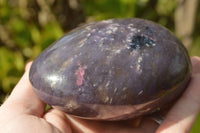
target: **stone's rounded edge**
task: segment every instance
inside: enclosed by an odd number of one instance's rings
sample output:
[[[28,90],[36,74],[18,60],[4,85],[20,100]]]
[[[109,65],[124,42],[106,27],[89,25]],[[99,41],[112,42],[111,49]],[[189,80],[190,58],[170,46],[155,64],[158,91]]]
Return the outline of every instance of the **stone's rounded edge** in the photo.
[[[125,108],[121,107],[124,105],[113,105],[117,108],[113,110],[116,110],[120,108],[122,108],[119,110],[123,111],[127,109],[128,111],[131,110],[129,113],[125,112],[120,112],[109,115],[109,112],[112,112],[113,108],[114,108],[112,104],[111,105],[107,104],[98,104],[93,106],[89,104],[85,105],[85,104],[80,103],[80,101],[76,101],[77,99],[76,98],[68,99],[59,98],[53,94],[55,90],[41,90],[45,88],[52,89],[54,88],[48,87],[41,88],[39,87],[43,86],[38,83],[36,86],[36,78],[37,82],[41,82],[43,80],[40,76],[40,80],[39,78],[37,79],[37,78],[38,74],[32,81],[32,79],[35,73],[34,69],[38,69],[39,68],[41,64],[37,66],[37,61],[33,63],[33,69],[31,65],[31,70],[29,74],[29,76],[31,83],[35,89],[38,96],[42,98],[45,102],[56,107],[57,108],[66,112],[73,115],[88,119],[105,120],[119,120],[131,118],[138,116],[147,114],[147,112],[152,112],[156,109],[160,108],[164,108],[159,105],[167,104],[167,103],[172,101],[181,94],[184,89],[184,87],[180,87],[178,88],[176,93],[174,93],[172,89],[169,96],[167,93],[167,95],[162,97],[158,99],[158,101],[152,104],[149,104],[150,107],[146,106],[137,110],[135,110],[135,108],[140,106],[140,104],[136,105],[131,105],[131,107]],[[98,22],[90,24],[86,26],[82,26],[68,33],[63,37],[48,48],[44,51],[52,50],[54,49],[57,42],[62,41],[62,39],[66,36],[70,35],[81,30],[85,27],[91,26],[95,26],[95,24],[103,23],[108,24],[112,22],[119,21],[117,20],[108,20],[106,21]],[[183,48],[182,49],[186,59],[189,63],[190,62],[189,57],[187,51],[179,40],[168,30],[166,30],[167,36],[168,36],[172,37],[173,41],[175,41],[178,46]],[[146,41],[146,33],[145,35],[138,33],[141,31],[137,31],[137,35],[135,41],[142,39],[143,44],[144,43],[149,42],[149,44],[145,46],[152,45],[153,45],[154,41],[158,41],[160,38],[157,40],[155,40],[155,35],[149,35],[154,39],[150,41],[147,39]],[[129,20],[134,21],[134,20],[138,21],[138,23],[141,21],[145,21],[145,23],[149,23],[154,26],[158,24],[155,23],[147,20],[139,19],[123,19],[123,21]],[[191,65],[192,64],[188,63],[189,67],[185,75],[188,75],[188,73],[191,73]],[[75,70],[75,77],[79,79],[81,77],[83,78],[83,75],[81,70],[78,78]],[[78,86],[84,84],[79,80],[76,82]],[[132,46],[137,50],[139,46]],[[158,29],[163,28],[161,25]],[[138,59],[139,63],[142,61]],[[111,106],[107,108],[104,107],[107,106]],[[108,97],[105,97],[105,101],[107,101],[106,98]],[[76,66],[81,66],[81,64],[80,64]],[[166,98],[167,96],[172,98]],[[147,34],[152,34],[149,30],[150,33]],[[183,81],[185,82],[183,83],[187,82],[189,81]],[[76,94],[80,94],[78,93],[73,93]],[[138,65],[138,69],[140,68]],[[105,86],[108,84],[107,82]],[[92,97],[93,99],[96,97]],[[39,73],[40,74],[43,72]],[[134,111],[133,109],[134,106]]]

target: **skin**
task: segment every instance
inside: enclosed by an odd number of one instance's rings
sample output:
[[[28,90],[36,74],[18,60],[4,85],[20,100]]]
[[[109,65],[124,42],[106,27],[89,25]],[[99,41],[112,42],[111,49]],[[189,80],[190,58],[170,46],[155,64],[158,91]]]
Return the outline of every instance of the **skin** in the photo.
[[[3,133],[27,133],[25,132],[34,133],[72,133],[72,129],[74,133],[79,133],[83,132],[88,133],[102,133],[100,132],[109,133],[154,133],[152,132],[161,133],[169,133],[173,132],[180,133],[178,132],[189,133],[196,119],[200,109],[200,98],[199,100],[200,92],[200,57],[193,57],[191,58],[193,69],[192,78],[186,90],[182,96],[177,101],[168,111],[164,113],[165,118],[161,125],[159,125],[154,121],[148,117],[143,119],[131,120],[120,122],[101,122],[86,120],[81,119],[66,115],[62,112],[55,109],[51,109],[45,112],[45,103],[40,100],[34,92],[29,81],[28,76],[29,71],[31,63],[27,64],[25,73],[19,82],[13,90],[11,94],[1,106],[0,109],[0,132]]]

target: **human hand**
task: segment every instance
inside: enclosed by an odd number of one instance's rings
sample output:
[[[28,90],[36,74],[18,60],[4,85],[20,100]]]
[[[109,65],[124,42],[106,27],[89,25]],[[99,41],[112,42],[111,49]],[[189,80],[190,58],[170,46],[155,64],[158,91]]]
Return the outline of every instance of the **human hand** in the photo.
[[[30,68],[30,64],[27,65],[26,71],[24,75],[16,86],[13,91],[9,97],[0,108],[0,133],[21,133],[25,132],[34,133],[46,133],[57,133],[61,132],[66,133],[71,133],[73,129],[73,133],[78,133],[82,132],[89,133],[151,133],[155,132],[159,133],[184,132],[189,132],[191,129],[199,112],[200,108],[200,99],[198,98],[200,95],[200,58],[198,57],[191,58],[193,66],[193,70],[191,82],[182,96],[174,105],[165,116],[165,119],[161,125],[159,125],[151,119],[147,118],[140,119],[136,120],[130,120],[118,122],[100,122],[88,120],[84,120],[67,115],[60,111],[55,109],[51,109],[45,112],[45,104],[37,97],[32,88],[29,82],[28,77],[28,73]],[[139,126],[135,127],[135,126],[139,120],[141,120]]]

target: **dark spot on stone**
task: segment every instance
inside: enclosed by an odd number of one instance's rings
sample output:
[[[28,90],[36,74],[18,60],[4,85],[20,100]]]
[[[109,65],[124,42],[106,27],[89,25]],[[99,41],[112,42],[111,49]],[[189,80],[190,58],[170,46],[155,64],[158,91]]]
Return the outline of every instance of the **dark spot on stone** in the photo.
[[[156,43],[151,39],[143,35],[134,35],[131,40],[130,48],[133,49],[137,49],[145,47],[152,47],[152,44]]]
[[[153,32],[150,27],[146,26],[145,29],[147,33],[147,35],[148,35],[152,36],[153,34]]]

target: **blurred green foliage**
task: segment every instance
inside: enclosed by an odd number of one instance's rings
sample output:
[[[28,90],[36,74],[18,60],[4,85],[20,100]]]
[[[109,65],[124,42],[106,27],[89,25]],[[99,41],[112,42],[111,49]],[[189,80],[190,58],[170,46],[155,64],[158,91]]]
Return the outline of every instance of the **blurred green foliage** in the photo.
[[[43,50],[56,40],[61,37],[64,33],[77,26],[84,23],[87,23],[104,19],[114,18],[135,17],[148,19],[156,22],[168,28],[173,32],[175,32],[174,12],[178,5],[178,2],[174,0],[61,0],[59,1],[53,0],[0,0],[0,102],[2,103],[4,98],[9,95],[13,88],[19,80],[24,71],[25,64],[30,61],[35,59]],[[189,50],[190,55],[196,55],[200,56],[200,42],[199,25],[200,21],[199,8],[195,20],[196,21],[194,33],[192,35],[193,42]],[[193,129],[193,132],[200,132],[200,126],[199,128],[200,120],[198,116],[198,121]]]

